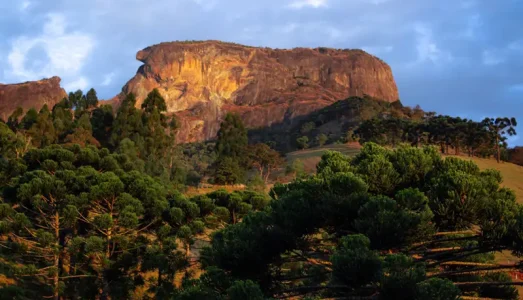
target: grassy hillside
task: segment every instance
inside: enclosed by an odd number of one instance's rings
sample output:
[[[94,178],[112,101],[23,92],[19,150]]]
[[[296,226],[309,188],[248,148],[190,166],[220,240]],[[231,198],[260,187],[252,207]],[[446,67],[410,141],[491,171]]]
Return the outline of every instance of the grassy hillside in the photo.
[[[296,159],[298,159],[303,162],[306,172],[315,172],[317,163],[319,162],[323,153],[329,150],[334,151],[340,152],[349,156],[353,156],[359,153],[361,146],[358,144],[332,144],[321,147],[318,147],[302,150],[291,152],[286,155],[287,161],[291,162]]]
[[[495,169],[500,171],[503,177],[503,186],[507,187],[515,191],[519,203],[523,203],[523,166],[505,162],[501,163],[497,163],[495,159],[485,159],[473,157],[461,156],[457,156],[460,158],[473,161],[482,169]],[[303,163],[307,172],[314,172],[316,165],[320,160],[323,153],[328,150],[338,151],[345,154],[352,156],[356,155],[359,151],[359,146],[352,144],[353,145],[343,144],[339,144],[335,145],[330,145],[292,152],[287,154],[287,160],[291,161],[295,159],[300,159]]]

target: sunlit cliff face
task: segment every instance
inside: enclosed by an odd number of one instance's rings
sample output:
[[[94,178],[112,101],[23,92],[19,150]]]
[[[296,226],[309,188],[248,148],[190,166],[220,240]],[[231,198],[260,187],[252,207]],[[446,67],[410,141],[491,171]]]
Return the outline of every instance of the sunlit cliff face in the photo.
[[[206,140],[215,136],[221,119],[226,112],[232,111],[240,114],[248,127],[262,127],[281,122],[304,115],[350,96],[360,96],[367,95],[390,102],[395,101],[399,98],[397,88],[390,67],[379,59],[360,50],[308,49],[276,50],[265,48],[257,48],[212,41],[188,43],[184,42],[164,43],[147,48],[137,53],[137,59],[144,63],[133,78],[123,87],[123,94],[133,92],[137,97],[137,106],[140,107],[143,100],[152,89],[157,88],[165,99],[169,112],[178,115],[181,126],[178,136],[179,142],[190,142]]]

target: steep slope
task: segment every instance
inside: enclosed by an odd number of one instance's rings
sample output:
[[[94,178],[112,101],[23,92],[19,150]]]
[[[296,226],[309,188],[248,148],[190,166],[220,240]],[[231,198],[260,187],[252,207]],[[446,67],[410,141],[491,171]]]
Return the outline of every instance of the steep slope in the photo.
[[[179,118],[182,126],[178,136],[179,142],[190,142],[206,140],[215,136],[222,118],[226,112],[239,112],[248,128],[257,128],[290,121],[296,118],[310,113],[350,96],[360,96],[367,95],[390,102],[398,100],[398,91],[389,66],[379,59],[360,50],[339,50],[323,48],[312,49],[300,48],[289,50],[250,47],[214,41],[182,42],[164,43],[146,48],[138,52],[137,59],[144,63],[133,78],[126,84],[116,101],[121,100],[124,94],[132,92],[137,96],[139,107],[149,91],[157,87],[166,100],[169,113],[175,113]]]
[[[46,103],[51,108],[62,99],[67,96],[65,90],[60,87],[61,78],[57,77],[52,77],[52,78],[35,81],[16,84],[0,84],[0,117],[5,120],[6,120],[17,107],[22,107],[26,113],[26,111],[33,107],[38,110]]]

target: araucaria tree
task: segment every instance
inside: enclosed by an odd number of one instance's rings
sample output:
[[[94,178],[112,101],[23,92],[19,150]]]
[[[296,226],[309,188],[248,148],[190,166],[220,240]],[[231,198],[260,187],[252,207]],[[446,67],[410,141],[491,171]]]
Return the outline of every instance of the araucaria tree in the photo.
[[[245,169],[248,161],[247,158],[246,148],[248,143],[247,131],[239,115],[230,113],[228,113],[222,123],[218,132],[215,150],[217,154],[217,159],[214,167],[215,171],[214,179],[217,184],[231,184],[243,182],[245,175]]]
[[[514,193],[500,186],[501,178],[499,173],[492,170],[482,171],[472,163],[453,158],[442,159],[435,148],[400,147],[393,151],[368,142],[356,157],[350,159],[339,153],[327,152],[319,163],[316,175],[284,185],[276,184],[270,194],[273,198],[268,209],[245,217],[242,222],[228,226],[213,236],[212,245],[203,252],[205,265],[221,268],[233,278],[258,282],[267,297],[283,298],[308,296],[322,298],[351,297],[367,297],[373,299],[459,299],[460,295],[514,299],[516,291],[507,277],[499,276],[499,282],[493,281],[485,271],[506,269],[507,265],[497,266],[492,258],[495,251],[510,250],[519,257],[521,240],[517,233],[523,220],[520,213],[523,209],[515,200]],[[493,292],[499,285],[504,287]],[[517,268],[519,264],[507,267]]]
[[[483,120],[483,124],[488,130],[496,148],[496,158],[499,163],[501,159],[501,148],[506,147],[506,143],[507,135],[512,136],[516,134],[515,126],[517,126],[517,122],[515,118],[487,118]]]

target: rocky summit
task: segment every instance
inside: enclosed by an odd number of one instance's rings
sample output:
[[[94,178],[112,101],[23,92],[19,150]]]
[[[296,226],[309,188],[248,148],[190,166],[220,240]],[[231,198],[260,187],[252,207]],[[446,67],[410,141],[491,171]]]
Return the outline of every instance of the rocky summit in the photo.
[[[61,80],[59,77],[52,77],[52,78],[16,84],[0,84],[0,118],[6,120],[17,107],[22,107],[25,112],[31,108],[34,108],[38,110],[46,104],[51,108],[57,103],[67,96],[65,90],[61,88],[60,84]]]
[[[203,42],[175,42],[158,44],[144,49],[137,53],[137,59],[144,63],[133,78],[124,86],[121,94],[114,99],[118,102],[126,94],[132,92],[137,96],[137,106],[141,106],[142,101],[151,90],[157,87],[167,103],[168,111],[177,115],[181,125],[178,136],[178,142],[195,142],[213,138],[216,134],[223,116],[228,112],[239,113],[248,128],[258,128],[288,122],[351,96],[361,96],[366,95],[389,102],[398,101],[399,95],[390,67],[383,61],[361,50],[340,50],[325,48],[298,48],[287,50],[251,47],[215,41]]]

